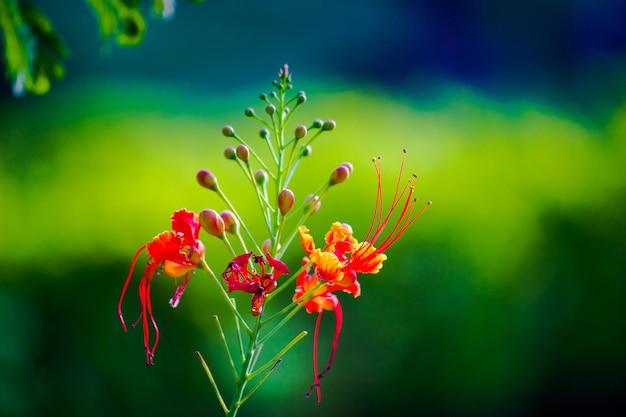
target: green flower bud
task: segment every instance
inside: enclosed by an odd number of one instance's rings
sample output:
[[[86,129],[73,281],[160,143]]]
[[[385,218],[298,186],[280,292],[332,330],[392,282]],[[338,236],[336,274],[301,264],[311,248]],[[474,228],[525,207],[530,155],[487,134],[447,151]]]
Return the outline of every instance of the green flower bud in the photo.
[[[268,102],[268,97],[266,93],[261,93],[259,96],[260,100],[265,101],[263,102]]]
[[[312,147],[309,145],[302,150],[301,155],[304,157],[310,156],[312,152]]]
[[[261,128],[259,131],[259,136],[263,139],[268,140],[270,132],[269,131],[267,128]]]
[[[336,124],[334,120],[328,119],[330,120],[325,121],[322,127],[322,130],[324,130],[328,131],[333,130],[336,126]]]
[[[231,147],[226,147],[224,150],[224,156],[227,158],[225,159],[234,160],[236,159],[236,153],[235,148]]]
[[[245,116],[249,117],[253,117],[255,114],[254,109],[251,107],[247,107],[244,112]]]
[[[265,107],[265,110],[268,115],[273,115],[276,111],[276,107],[272,104],[270,104]]]
[[[220,217],[222,218],[224,225],[225,231],[231,234],[236,234],[239,229],[239,222],[234,213],[228,210],[225,210],[220,213]]]
[[[287,189],[283,189],[278,196],[278,207],[280,211],[283,216],[291,209],[294,203],[295,198],[294,194],[291,190]]]
[[[214,174],[210,170],[202,169],[197,172],[196,176],[198,183],[203,187],[217,192],[219,188],[217,179]]]
[[[307,129],[305,126],[301,125],[300,125],[296,127],[294,135],[295,135],[296,139],[301,139],[305,137],[307,133]]]
[[[309,128],[313,129],[313,128],[317,129],[322,128],[322,127],[324,123],[321,119],[315,119],[312,123],[311,127]]]
[[[331,174],[329,184],[330,186],[334,185],[339,184],[346,181],[348,178],[350,174],[350,172],[349,168],[343,165],[339,165]]]
[[[232,126],[228,125],[227,125],[222,128],[222,134],[226,137],[233,137],[234,135],[234,129]]]
[[[203,209],[199,214],[199,218],[201,225],[206,232],[213,236],[221,238],[223,237],[225,229],[225,225],[223,220],[221,216],[214,210],[210,209]]]
[[[297,95],[297,99],[296,100],[298,104],[302,104],[305,103],[307,98],[305,93],[304,91],[300,91]]]
[[[267,183],[268,175],[266,171],[262,169],[260,169],[255,172],[254,176],[255,180],[258,185],[263,186]]]
[[[241,144],[237,146],[236,151],[236,156],[241,160],[245,162],[247,162],[249,158],[249,151],[248,147],[242,144]]]

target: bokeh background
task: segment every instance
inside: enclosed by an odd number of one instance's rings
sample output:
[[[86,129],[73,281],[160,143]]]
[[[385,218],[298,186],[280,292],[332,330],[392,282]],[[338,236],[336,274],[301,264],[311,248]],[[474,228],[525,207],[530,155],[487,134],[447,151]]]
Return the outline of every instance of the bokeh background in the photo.
[[[323,381],[322,405],[303,397],[312,377],[312,333],[284,357],[277,370],[242,410],[242,416],[366,416],[399,415],[460,416],[617,415],[626,410],[626,174],[626,3],[619,0],[527,1],[523,2],[390,0],[273,2],[207,1],[197,6],[182,1],[172,22],[151,21],[142,45],[123,49],[100,40],[92,13],[82,2],[37,1],[71,48],[67,77],[44,96],[13,98],[9,82],[0,86],[0,416],[220,415],[221,411],[194,351],[201,350],[229,398],[230,377],[211,315],[228,315],[210,280],[197,273],[176,310],[166,304],[174,288],[169,278],[154,280],[153,302],[162,337],[154,367],[146,368],[140,330],[122,331],[115,308],[134,250],[168,226],[173,209],[224,208],[214,194],[197,186],[194,176],[199,167],[212,169],[244,213],[253,220],[256,206],[238,172],[220,154],[231,142],[219,133],[229,123],[255,144],[258,125],[242,115],[247,106],[263,109],[257,94],[269,91],[278,69],[287,62],[293,71],[294,89],[307,91],[308,101],[294,116],[294,127],[317,118],[337,120],[337,129],[318,139],[293,188],[299,199],[318,186],[338,163],[348,160],[356,166],[350,181],[334,188],[308,225],[319,241],[332,221],[348,222],[362,235],[369,224],[376,186],[370,158],[382,154],[386,183],[392,185],[405,147],[407,171],[418,173],[417,196],[435,202],[388,254],[389,259],[379,275],[362,277],[362,297],[343,296],[344,327],[333,369]],[[312,332],[316,316],[301,312],[275,341],[275,350],[304,328]],[[228,259],[219,243],[206,239],[210,263],[219,271]],[[132,286],[125,307],[129,320],[140,311]],[[333,327],[331,313],[324,320],[322,344],[329,345]],[[296,266],[302,254],[295,244],[284,260]]]

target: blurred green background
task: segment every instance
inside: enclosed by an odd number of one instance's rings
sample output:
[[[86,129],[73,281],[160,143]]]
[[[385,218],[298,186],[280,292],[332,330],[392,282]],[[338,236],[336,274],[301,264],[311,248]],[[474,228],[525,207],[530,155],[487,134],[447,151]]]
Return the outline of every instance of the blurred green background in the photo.
[[[388,254],[389,259],[378,276],[363,276],[361,298],[342,297],[344,327],[333,369],[323,381],[322,405],[303,397],[312,377],[312,333],[287,354],[275,372],[244,407],[241,416],[365,416],[402,415],[453,416],[618,415],[626,410],[626,302],[626,77],[626,4],[622,1],[530,1],[524,2],[384,0],[275,2],[207,1],[200,5],[180,3],[175,19],[166,23],[151,21],[143,43],[135,48],[103,46],[91,13],[82,2],[36,1],[52,19],[72,51],[65,80],[54,85],[47,96],[14,98],[8,83],[1,85],[0,107],[0,416],[220,415],[220,409],[194,351],[201,350],[229,398],[230,377],[211,315],[228,316],[212,282],[200,273],[194,277],[177,310],[166,304],[173,291],[170,279],[154,280],[153,302],[162,337],[154,368],[145,367],[140,329],[122,332],[115,308],[134,251],[168,225],[173,209],[224,208],[214,195],[195,184],[195,171],[211,168],[243,213],[253,219],[255,205],[235,168],[220,155],[224,147],[235,144],[219,134],[222,126],[229,123],[255,144],[258,125],[243,116],[244,107],[262,108],[257,93],[268,92],[278,69],[287,61],[293,71],[295,90],[306,90],[309,101],[294,116],[294,125],[333,117],[338,128],[318,139],[293,188],[299,199],[313,190],[337,164],[349,159],[356,169],[348,182],[334,188],[308,225],[319,242],[332,221],[350,222],[360,236],[368,229],[375,193],[375,177],[370,158],[382,154],[385,179],[393,183],[403,147],[407,149],[407,170],[418,174],[417,196],[435,203]],[[275,349],[303,329],[313,331],[315,316],[302,312],[276,341]],[[209,262],[219,271],[228,260],[220,244],[205,238]],[[134,281],[124,308],[130,321],[139,312]],[[322,343],[329,346],[333,325],[332,314],[325,315]],[[294,269],[303,254],[295,244],[285,259]]]

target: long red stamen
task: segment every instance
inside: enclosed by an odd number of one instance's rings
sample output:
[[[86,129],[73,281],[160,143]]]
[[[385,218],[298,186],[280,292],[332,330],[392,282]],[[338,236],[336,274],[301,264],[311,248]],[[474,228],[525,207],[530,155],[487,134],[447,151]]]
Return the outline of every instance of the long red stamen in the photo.
[[[125,294],[131,280],[134,269],[135,264],[138,257],[142,251],[146,248],[147,244],[142,246],[141,246],[135,254],[131,262],[131,266],[124,285],[122,290],[120,298],[118,302],[118,313],[121,323],[123,327],[124,331],[127,331],[127,327],[123,317],[122,308],[122,304]]]
[[[323,310],[318,313],[314,334],[313,357],[314,379],[313,383],[305,394],[305,398],[309,397],[313,387],[316,387],[318,399],[317,404],[321,401],[321,396],[320,379],[318,369],[318,345],[319,329],[321,321]]]
[[[159,338],[159,330],[153,315],[151,301],[150,292],[151,286],[151,282],[154,275],[154,271],[151,271],[148,278],[146,286],[146,299],[147,313],[149,317],[155,332],[155,339],[153,344],[151,348],[149,348],[149,336],[147,318],[144,312],[144,339],[146,350],[147,355],[147,359],[146,364],[150,366],[153,365],[153,359],[154,353],[158,344]]]
[[[318,337],[321,318],[323,310],[319,313],[316,323],[314,335],[314,368],[315,380],[305,395],[307,399],[314,386],[316,389],[318,399],[316,405],[319,405],[321,401],[321,386],[320,381],[331,368],[336,352],[338,344],[338,341],[342,327],[343,316],[342,312],[342,308],[338,300],[336,298],[333,303],[333,310],[335,313],[336,324],[335,331],[331,348],[331,353],[326,368],[320,373],[318,373]]]
[[[414,184],[417,177],[415,174],[402,188],[400,186],[402,174],[404,167],[406,150],[403,150],[403,155],[396,185],[391,204],[386,215],[383,215],[383,202],[381,168],[381,158],[373,159],[377,177],[377,192],[373,217],[368,232],[363,240],[364,244],[351,257],[349,263],[358,262],[366,263],[385,251],[395,243],[398,239],[408,228],[423,212],[431,203],[430,201],[415,214],[412,214],[417,202],[417,198],[413,198]],[[392,229],[383,240],[380,244],[376,245],[376,241],[378,240],[390,221],[392,215],[399,205],[403,198],[405,198],[403,206],[397,220]],[[360,256],[366,253],[375,245],[377,250],[364,257]]]

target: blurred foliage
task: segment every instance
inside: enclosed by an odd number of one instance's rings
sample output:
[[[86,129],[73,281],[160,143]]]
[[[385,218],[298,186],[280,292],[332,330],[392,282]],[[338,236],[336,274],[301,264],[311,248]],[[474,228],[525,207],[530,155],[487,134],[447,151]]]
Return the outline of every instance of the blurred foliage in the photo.
[[[27,92],[40,95],[49,92],[52,80],[59,80],[65,76],[65,68],[64,61],[69,58],[69,49],[49,18],[32,2],[24,0],[0,0],[0,26],[4,41],[4,59],[6,66],[6,76],[12,83],[14,95],[21,96]],[[121,46],[138,46],[142,41],[147,27],[141,0],[83,0],[92,8],[102,37]],[[176,0],[150,0],[152,14],[166,20],[173,18],[176,6]],[[204,0],[188,0],[196,4]]]
[[[626,378],[625,270],[626,236],[626,180],[622,168],[626,158],[626,106],[616,109],[610,122],[601,129],[572,120],[557,109],[534,104],[505,105],[453,86],[425,107],[409,98],[359,92],[351,86],[316,84],[307,89],[309,99],[297,118],[333,117],[338,128],[317,144],[303,166],[293,188],[301,199],[338,164],[349,159],[356,169],[348,182],[330,191],[321,211],[307,222],[314,236],[320,239],[331,221],[350,222],[358,235],[368,230],[376,183],[370,157],[382,154],[385,183],[393,185],[403,147],[407,149],[407,170],[418,173],[417,196],[435,203],[391,251],[381,274],[362,278],[363,295],[357,299],[343,298],[344,326],[334,367],[325,379],[325,393],[320,407],[302,397],[311,379],[312,341],[307,337],[290,352],[248,406],[256,416],[294,415],[317,416],[417,414],[451,416],[534,416],[547,413],[619,415]],[[219,132],[227,122],[252,142],[257,135],[256,125],[242,117],[242,110],[255,102],[238,96],[199,96],[195,92],[148,85],[106,83],[78,85],[61,97],[47,96],[43,102],[19,102],[1,107],[3,133],[0,151],[0,272],[0,416],[109,415],[121,412],[143,415],[219,414],[220,409],[193,351],[199,349],[212,365],[225,363],[211,316],[218,313],[228,327],[225,309],[202,274],[195,275],[178,309],[168,308],[173,285],[166,279],[154,283],[153,304],[162,334],[156,367],[145,368],[139,332],[122,333],[114,308],[133,252],[155,234],[169,227],[169,215],[177,208],[222,210],[219,200],[194,182],[198,168],[211,168],[244,217],[254,219],[256,208],[241,196],[239,172],[220,153],[232,143]],[[207,257],[216,270],[229,261],[219,242],[206,239]],[[314,317],[302,313],[285,331],[285,339],[314,326]],[[302,254],[296,244],[286,257],[290,266],[298,262]],[[328,346],[332,331],[330,319],[321,342]],[[217,368],[216,378],[229,378],[228,368]],[[27,123],[33,113],[40,116],[37,124]],[[63,102],[82,103],[70,110]]]

